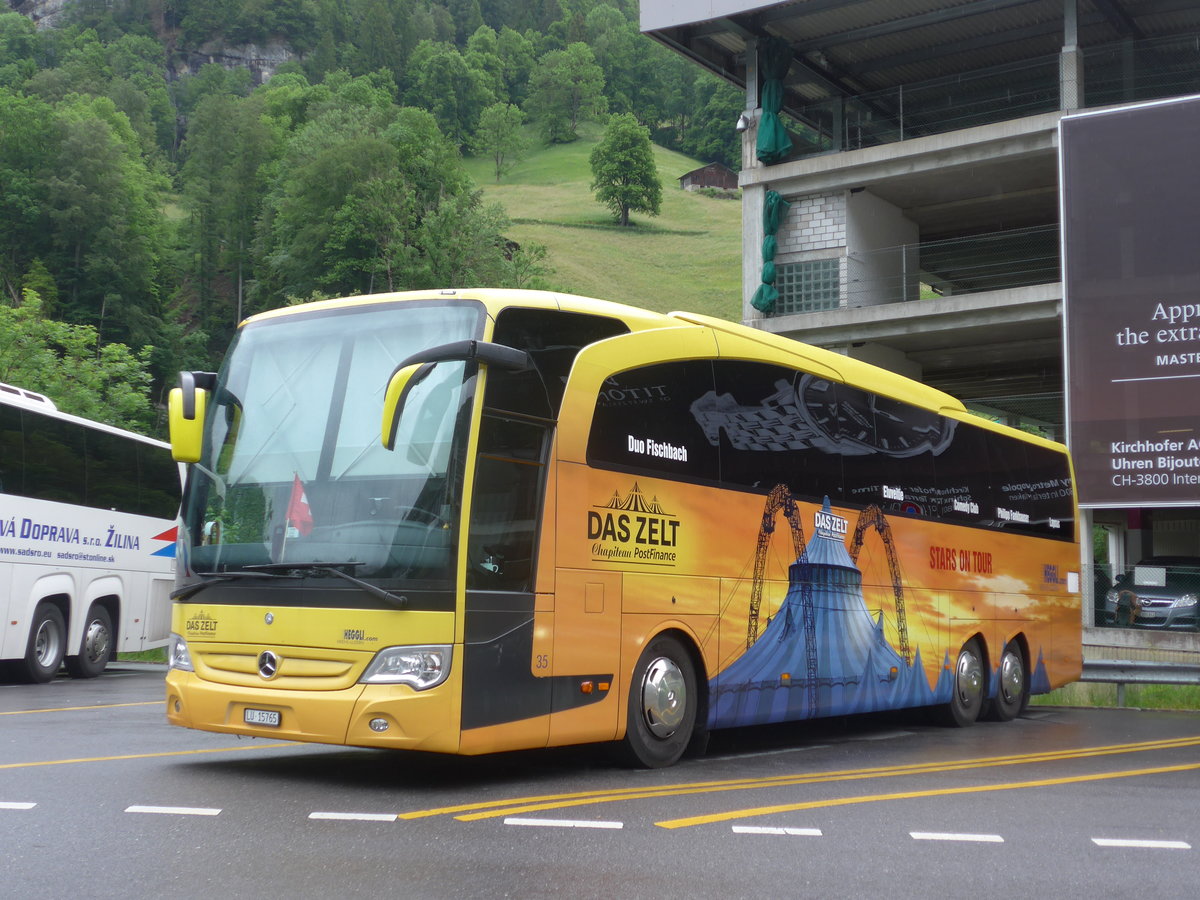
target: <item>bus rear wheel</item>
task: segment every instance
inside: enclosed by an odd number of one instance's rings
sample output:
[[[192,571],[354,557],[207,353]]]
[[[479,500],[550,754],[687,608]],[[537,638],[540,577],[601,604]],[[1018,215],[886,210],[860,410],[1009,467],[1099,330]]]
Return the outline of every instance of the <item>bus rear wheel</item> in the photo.
[[[690,655],[678,640],[668,635],[653,638],[642,653],[633,674],[629,690],[626,733],[622,748],[627,762],[640,767],[653,768],[668,766],[676,762],[688,747],[695,729],[698,695],[695,671]]]
[[[31,683],[47,683],[54,677],[62,662],[65,650],[66,638],[65,622],[61,611],[51,603],[41,603],[36,608],[32,622],[25,657],[17,663],[17,673],[21,680]]]
[[[944,719],[946,724],[960,727],[970,726],[979,718],[986,700],[986,678],[982,656],[977,639],[970,639],[960,650],[956,661],[952,684],[951,698],[944,710]]]
[[[1009,721],[1019,716],[1023,711],[1028,701],[1028,680],[1024,657],[1019,646],[1011,642],[1005,646],[1000,661],[996,697],[989,707],[989,718],[999,721]]]
[[[66,667],[70,675],[75,678],[91,678],[99,676],[104,670],[113,655],[115,644],[111,616],[103,606],[93,605],[89,610],[85,621],[83,637],[78,655],[67,656],[65,660]]]

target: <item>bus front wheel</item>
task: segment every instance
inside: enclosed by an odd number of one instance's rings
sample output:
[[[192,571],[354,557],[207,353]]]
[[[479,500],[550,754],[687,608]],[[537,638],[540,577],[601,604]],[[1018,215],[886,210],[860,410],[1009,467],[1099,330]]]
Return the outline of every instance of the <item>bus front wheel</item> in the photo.
[[[58,671],[64,657],[66,632],[63,615],[57,607],[50,603],[41,603],[36,608],[32,622],[25,657],[18,664],[18,673],[22,680],[32,683],[45,683],[50,681]]]
[[[115,644],[111,616],[103,606],[93,605],[89,610],[85,623],[82,641],[78,655],[67,656],[65,661],[68,672],[73,678],[92,678],[100,675],[113,655]]]
[[[952,682],[951,698],[944,710],[944,719],[947,725],[963,727],[973,724],[979,717],[986,699],[986,678],[982,654],[977,639],[970,639],[960,650],[956,661]]]
[[[680,642],[670,635],[655,637],[645,648],[634,671],[629,692],[627,726],[622,749],[627,761],[639,767],[652,768],[668,766],[676,762],[688,747],[695,728],[698,695],[695,671],[691,658]]]

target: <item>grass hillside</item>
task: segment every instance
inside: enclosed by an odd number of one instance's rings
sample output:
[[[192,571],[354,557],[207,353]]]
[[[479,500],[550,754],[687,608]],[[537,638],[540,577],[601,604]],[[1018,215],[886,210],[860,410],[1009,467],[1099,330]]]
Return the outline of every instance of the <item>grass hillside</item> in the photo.
[[[489,159],[469,158],[465,163],[488,201],[501,203],[514,223],[507,234],[518,243],[541,243],[548,249],[548,265],[554,269],[548,280],[555,288],[571,293],[628,303],[661,312],[685,310],[737,321],[741,319],[741,205],[739,200],[709,197],[678,189],[678,177],[704,163],[654,145],[654,154],[663,189],[662,210],[657,218],[638,213],[631,214],[632,227],[618,228],[608,210],[596,201],[590,189],[591,175],[588,157],[603,132],[599,126],[583,126],[579,140],[567,145],[544,146],[534,137],[530,153],[497,184]]]

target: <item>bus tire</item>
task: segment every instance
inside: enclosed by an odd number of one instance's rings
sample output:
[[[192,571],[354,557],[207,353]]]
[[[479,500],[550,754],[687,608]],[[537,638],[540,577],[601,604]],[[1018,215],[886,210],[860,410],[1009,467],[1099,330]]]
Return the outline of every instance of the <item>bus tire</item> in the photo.
[[[999,665],[996,696],[988,708],[989,718],[998,721],[1010,721],[1018,717],[1027,705],[1029,688],[1028,675],[1023,654],[1019,645],[1011,641],[1004,648]]]
[[[63,615],[54,604],[43,602],[38,605],[33,616],[25,657],[16,664],[17,674],[22,681],[30,683],[47,683],[54,677],[62,663],[66,644],[66,630]]]
[[[698,695],[695,671],[690,655],[677,639],[668,635],[662,635],[651,640],[639,658],[630,683],[626,732],[622,747],[624,757],[628,763],[641,768],[656,768],[672,765],[681,757],[691,742],[695,728]]]
[[[963,645],[958,654],[953,675],[951,698],[944,708],[943,717],[945,724],[957,727],[964,727],[973,724],[979,717],[986,703],[986,677],[982,654],[977,640],[973,638]]]
[[[94,678],[101,674],[114,654],[115,643],[111,618],[105,607],[94,604],[89,610],[85,622],[82,640],[78,655],[70,655],[65,658],[65,663],[68,673],[74,678]]]

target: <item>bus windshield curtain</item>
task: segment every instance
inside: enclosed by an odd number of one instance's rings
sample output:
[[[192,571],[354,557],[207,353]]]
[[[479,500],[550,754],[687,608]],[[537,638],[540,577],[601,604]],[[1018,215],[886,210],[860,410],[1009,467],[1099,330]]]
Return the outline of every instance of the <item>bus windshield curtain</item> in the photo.
[[[775,190],[767,190],[764,201],[763,222],[764,237],[762,251],[763,266],[761,276],[761,282],[750,303],[756,310],[768,314],[773,313],[778,297],[778,291],[775,286],[776,272],[774,260],[777,248],[776,234],[791,205]]]
[[[756,154],[761,163],[772,164],[782,161],[788,157],[792,148],[792,141],[779,116],[783,103],[783,85],[791,64],[792,52],[788,42],[778,38],[772,38],[763,46],[760,57],[763,78],[761,102],[762,112],[757,134]]]

